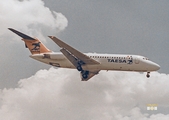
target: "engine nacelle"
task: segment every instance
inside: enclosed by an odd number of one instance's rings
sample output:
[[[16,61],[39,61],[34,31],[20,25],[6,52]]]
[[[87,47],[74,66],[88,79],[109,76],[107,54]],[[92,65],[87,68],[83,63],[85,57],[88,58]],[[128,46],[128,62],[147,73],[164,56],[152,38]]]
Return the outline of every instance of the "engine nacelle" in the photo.
[[[44,54],[44,58],[47,58],[55,60],[61,60],[65,59],[65,56],[63,54],[57,53],[51,53],[47,54]]]

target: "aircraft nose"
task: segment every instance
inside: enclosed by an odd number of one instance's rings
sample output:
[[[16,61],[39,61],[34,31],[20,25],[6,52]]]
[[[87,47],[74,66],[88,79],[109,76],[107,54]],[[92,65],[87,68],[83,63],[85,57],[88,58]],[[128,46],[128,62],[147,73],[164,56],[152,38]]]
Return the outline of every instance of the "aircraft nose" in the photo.
[[[146,67],[148,71],[156,71],[160,69],[160,66],[156,63],[148,60],[147,62],[146,60]]]
[[[156,64],[155,66],[158,71],[160,69],[160,65]]]
[[[151,63],[152,69],[156,71],[160,69],[160,65],[157,64],[153,62]]]

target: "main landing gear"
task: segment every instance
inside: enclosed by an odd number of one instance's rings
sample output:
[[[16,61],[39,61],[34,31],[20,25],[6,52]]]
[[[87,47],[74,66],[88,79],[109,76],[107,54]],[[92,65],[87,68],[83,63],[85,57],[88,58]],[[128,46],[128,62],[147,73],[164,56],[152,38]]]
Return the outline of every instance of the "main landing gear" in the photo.
[[[82,69],[81,65],[78,65],[77,68],[77,70],[81,72],[81,76],[85,82],[85,79],[87,79],[89,75],[89,71],[86,71]]]
[[[147,73],[146,77],[149,78],[150,76],[150,72],[147,72]]]
[[[82,69],[81,74],[83,78],[83,79],[87,79],[89,74],[89,71],[85,71],[83,70]]]
[[[83,70],[80,64],[79,66],[78,64],[77,69],[78,71],[82,71]]]

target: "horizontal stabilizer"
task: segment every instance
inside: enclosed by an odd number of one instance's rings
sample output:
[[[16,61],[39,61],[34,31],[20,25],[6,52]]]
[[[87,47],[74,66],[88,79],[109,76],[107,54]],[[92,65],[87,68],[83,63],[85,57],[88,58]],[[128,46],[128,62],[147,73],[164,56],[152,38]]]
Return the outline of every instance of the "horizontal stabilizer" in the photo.
[[[35,40],[35,39],[31,37],[20,32],[11,28],[7,28],[16,34],[24,39],[29,40]]]

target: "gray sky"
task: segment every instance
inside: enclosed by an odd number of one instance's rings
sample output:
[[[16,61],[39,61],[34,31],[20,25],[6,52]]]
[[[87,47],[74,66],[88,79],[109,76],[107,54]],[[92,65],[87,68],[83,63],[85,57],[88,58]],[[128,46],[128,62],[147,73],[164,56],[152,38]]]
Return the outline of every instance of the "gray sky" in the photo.
[[[134,0],[125,1],[121,0],[111,0],[101,1],[103,0],[81,1],[75,0],[71,1],[67,0],[61,1],[50,0],[46,0],[44,5],[49,6],[50,9],[61,12],[65,15],[69,22],[69,24],[65,31],[61,33],[60,38],[69,43],[78,49],[85,52],[90,52],[113,53],[138,54],[148,57],[161,65],[161,70],[158,72],[168,73],[169,69],[167,60],[169,56],[168,57],[169,46],[168,48],[169,40],[168,42],[169,34],[169,15],[168,17],[169,9],[169,2],[164,0],[162,1],[155,0],[151,1],[144,0],[140,1]]]
[[[111,53],[132,54],[139,54],[147,57],[161,66],[159,72],[168,74],[169,69],[168,64],[168,54],[169,49],[168,45],[169,31],[169,19],[168,15],[169,7],[168,9],[169,1],[164,1],[152,0],[146,1],[117,1],[81,1],[75,0],[71,1],[67,0],[58,1],[54,0],[48,0],[44,1],[44,6],[41,1],[27,1],[15,3],[17,1],[9,0],[8,1],[12,2],[13,6],[7,5],[7,1],[3,1],[1,5],[1,23],[3,23],[1,29],[0,37],[2,45],[0,49],[1,53],[1,60],[2,64],[0,77],[3,78],[0,87],[10,87],[17,84],[18,80],[32,75],[40,69],[50,68],[51,67],[33,60],[28,57],[30,53],[25,49],[23,44],[19,37],[7,30],[8,27],[12,27],[33,36],[37,37],[43,41],[46,41],[45,44],[50,49],[54,51],[59,51],[59,47],[46,36],[51,35],[55,35],[79,50],[83,52]],[[55,17],[51,13],[52,11],[61,12],[68,21],[68,26],[61,18],[61,22],[57,23]],[[13,11],[8,10],[9,6]],[[65,30],[60,33],[63,29]]]
[[[1,58],[0,77],[0,119],[4,120],[12,118],[18,120],[22,119],[41,120],[50,119],[48,120],[59,119],[64,120],[68,119],[77,120],[81,119],[90,120],[106,120],[119,119],[128,120],[132,119],[159,120],[164,120],[169,118],[168,109],[169,111],[169,88],[168,75],[169,71],[168,62],[169,57],[168,53],[169,49],[168,44],[169,34],[169,0],[160,0],[130,0],[126,1],[120,0],[108,0],[104,1],[98,0],[87,1],[71,0],[19,0],[6,0],[1,2],[0,7],[0,45]],[[29,58],[30,52],[24,48],[24,45],[20,38],[8,30],[10,26],[31,36],[39,38],[50,49],[54,51],[59,51],[59,47],[46,36],[50,35],[54,35],[81,51],[86,52],[121,54],[138,54],[148,57],[153,61],[159,64],[162,68],[157,72],[153,72],[150,79],[145,78],[145,73],[125,72],[118,72],[114,71],[108,72],[103,71],[88,82],[81,82],[79,73],[75,70],[63,69],[55,69],[49,66]],[[146,104],[158,103],[158,111],[146,111]]]

